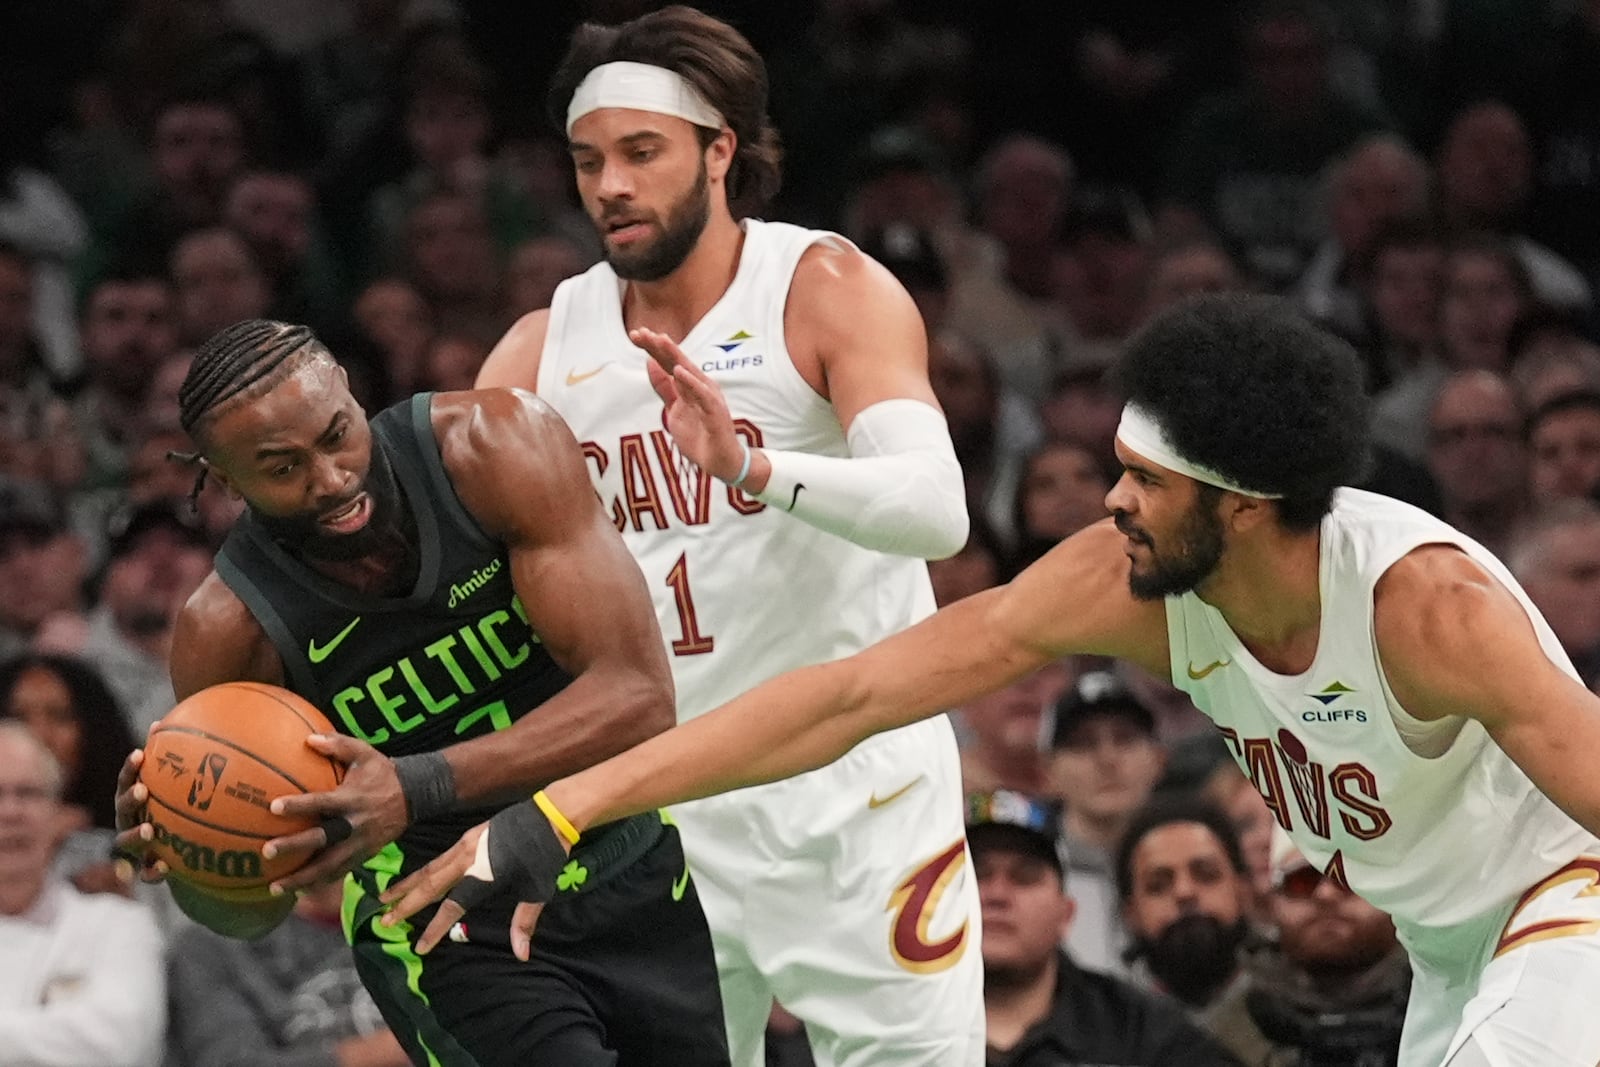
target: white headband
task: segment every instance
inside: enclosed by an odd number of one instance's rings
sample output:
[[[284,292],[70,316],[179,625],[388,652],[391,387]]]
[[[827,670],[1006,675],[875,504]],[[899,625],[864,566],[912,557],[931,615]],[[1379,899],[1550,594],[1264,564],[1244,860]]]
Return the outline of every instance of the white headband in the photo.
[[[1281,493],[1261,492],[1244,488],[1221,473],[1186,459],[1168,439],[1159,422],[1131,403],[1125,405],[1117,431],[1116,437],[1131,450],[1163,467],[1212,486],[1243,495],[1261,499],[1282,499]]]
[[[567,111],[566,130],[569,137],[576,122],[590,112],[604,108],[622,108],[640,110],[673,116],[701,126],[720,130],[724,123],[723,116],[681,75],[662,67],[634,62],[619,61],[601,65],[591,70],[574,92]]]

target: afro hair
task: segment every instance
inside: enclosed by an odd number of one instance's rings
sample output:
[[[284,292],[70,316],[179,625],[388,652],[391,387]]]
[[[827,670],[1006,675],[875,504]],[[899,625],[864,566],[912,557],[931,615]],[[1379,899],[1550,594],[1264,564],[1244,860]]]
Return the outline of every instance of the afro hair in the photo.
[[[1281,495],[1277,513],[1285,526],[1302,529],[1315,526],[1329,509],[1334,489],[1361,481],[1369,465],[1369,412],[1361,361],[1351,345],[1313,324],[1288,302],[1274,297],[1232,294],[1195,297],[1161,313],[1128,342],[1115,374],[1126,400],[1155,417],[1174,446],[1189,460],[1221,473],[1248,490]]]

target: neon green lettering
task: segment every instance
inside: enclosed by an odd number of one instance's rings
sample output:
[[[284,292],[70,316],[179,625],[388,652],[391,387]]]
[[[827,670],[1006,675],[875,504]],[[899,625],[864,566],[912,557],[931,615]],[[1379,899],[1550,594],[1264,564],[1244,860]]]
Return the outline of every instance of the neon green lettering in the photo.
[[[505,610],[497,610],[486,615],[479,620],[478,627],[485,641],[493,651],[502,666],[508,671],[513,670],[527,660],[531,652],[530,646],[525,642],[519,646],[515,653],[508,652],[495,628],[510,622],[510,616]]]
[[[407,702],[403,696],[390,696],[382,691],[382,685],[394,677],[396,671],[391,667],[386,667],[367,678],[367,689],[373,701],[388,722],[400,733],[408,732],[424,721],[424,716],[419,714],[403,720],[394,713]]]
[[[447,635],[426,647],[424,653],[430,657],[438,660],[444,665],[461,694],[472,695],[476,689],[450,651],[457,643],[454,635]]]
[[[427,712],[431,715],[439,714],[458,703],[459,695],[449,694],[442,701],[435,699],[420,678],[409,657],[399,660],[398,667],[412,691],[422,703]]]
[[[351,711],[351,706],[366,698],[363,690],[357,687],[350,687],[341,691],[333,697],[333,704],[340,717],[352,735],[372,745],[380,745],[390,737],[388,729],[380,727],[375,733],[368,733]]]
[[[509,727],[512,721],[506,703],[502,701],[496,701],[477,709],[462,718],[457,724],[454,731],[458,736],[464,733],[485,716],[489,717],[495,731]]]
[[[486,652],[479,640],[473,628],[469,625],[460,629],[459,633],[463,641],[491,682],[500,679],[501,672]]]

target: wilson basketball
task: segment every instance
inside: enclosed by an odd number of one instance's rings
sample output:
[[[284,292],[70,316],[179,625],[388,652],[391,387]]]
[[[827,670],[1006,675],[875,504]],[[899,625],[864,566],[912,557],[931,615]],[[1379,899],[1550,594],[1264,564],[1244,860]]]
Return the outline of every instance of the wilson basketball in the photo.
[[[342,779],[342,766],[317,753],[305,743],[310,734],[336,732],[322,712],[288,690],[258,683],[238,682],[212,686],[179,703],[148,738],[140,777],[149,790],[148,819],[155,831],[154,852],[167,863],[172,875],[201,888],[241,890],[259,888],[292,871],[306,859],[305,853],[266,859],[260,851],[265,841],[313,827],[317,821],[274,815],[268,805],[277,796],[331,790]]]

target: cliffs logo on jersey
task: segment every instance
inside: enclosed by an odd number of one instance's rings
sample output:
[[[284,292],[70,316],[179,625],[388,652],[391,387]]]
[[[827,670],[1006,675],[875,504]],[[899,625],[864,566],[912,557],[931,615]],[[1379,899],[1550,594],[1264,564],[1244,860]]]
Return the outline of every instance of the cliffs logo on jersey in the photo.
[[[1321,690],[1306,695],[1323,706],[1301,712],[1302,721],[1309,723],[1337,723],[1344,722],[1365,723],[1370,720],[1367,709],[1345,706],[1334,707],[1344,697],[1353,695],[1357,691],[1336,680]]]
[[[1393,819],[1383,807],[1379,784],[1373,771],[1358,761],[1344,761],[1331,768],[1310,758],[1305,742],[1288,729],[1280,727],[1275,737],[1241,737],[1236,730],[1224,727],[1219,730],[1280,826],[1287,832],[1294,832],[1297,824],[1322,839],[1332,839],[1333,816],[1337,814],[1343,833],[1362,841],[1374,841],[1392,829]]]
[[[763,354],[749,351],[744,342],[754,339],[753,335],[744,330],[739,330],[721,342],[711,345],[721,354],[703,360],[700,365],[701,369],[708,373],[715,373],[757,368],[764,364]]]
[[[597,491],[618,532],[643,532],[648,524],[653,530],[667,530],[675,523],[685,526],[700,526],[710,522],[713,490],[724,493],[729,507],[738,515],[753,515],[765,510],[766,505],[730,486],[726,486],[685,460],[664,428],[647,432],[623,435],[611,450],[594,441],[584,441],[580,447],[592,466]],[[752,448],[761,448],[765,441],[759,428],[747,419],[735,418],[734,431]]]

